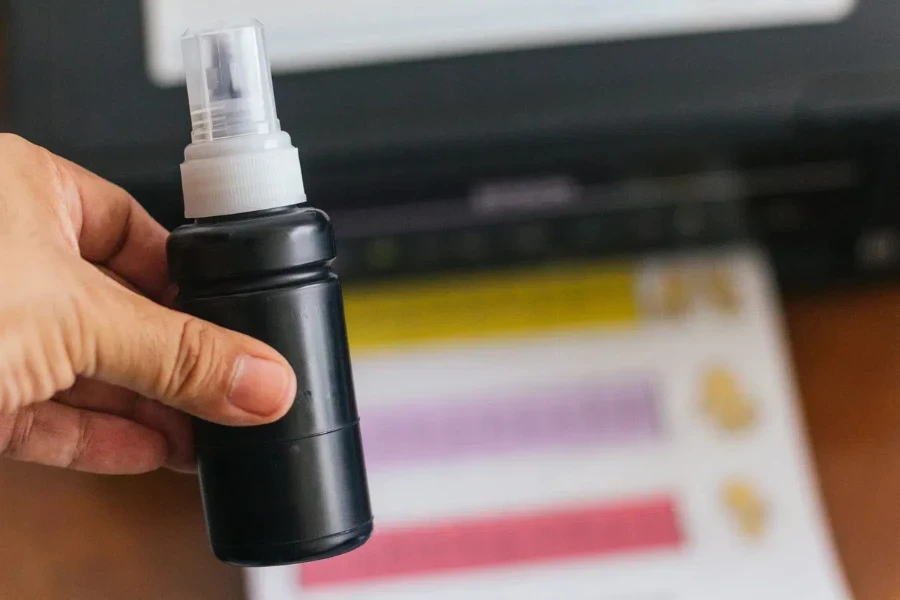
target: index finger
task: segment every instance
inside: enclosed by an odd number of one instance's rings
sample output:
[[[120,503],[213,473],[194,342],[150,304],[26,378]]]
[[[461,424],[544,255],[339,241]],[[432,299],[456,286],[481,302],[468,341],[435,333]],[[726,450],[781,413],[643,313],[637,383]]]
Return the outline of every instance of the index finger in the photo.
[[[146,295],[156,300],[166,300],[171,286],[168,272],[165,247],[168,232],[125,190],[76,164],[54,155],[59,170],[69,176],[77,189],[82,217],[82,223],[79,234],[79,246],[82,257],[89,261],[106,267],[128,281]]]

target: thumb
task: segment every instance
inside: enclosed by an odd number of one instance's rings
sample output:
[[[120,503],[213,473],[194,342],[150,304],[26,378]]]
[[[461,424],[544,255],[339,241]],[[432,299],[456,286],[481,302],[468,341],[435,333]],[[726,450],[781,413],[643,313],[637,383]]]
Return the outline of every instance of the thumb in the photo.
[[[81,308],[82,338],[82,360],[74,361],[78,374],[125,387],[206,420],[228,425],[256,425],[273,421],[284,415],[290,407],[296,391],[295,375],[286,360],[270,347],[248,336],[227,330],[202,320],[162,307],[102,276],[103,285],[97,285],[88,305]]]

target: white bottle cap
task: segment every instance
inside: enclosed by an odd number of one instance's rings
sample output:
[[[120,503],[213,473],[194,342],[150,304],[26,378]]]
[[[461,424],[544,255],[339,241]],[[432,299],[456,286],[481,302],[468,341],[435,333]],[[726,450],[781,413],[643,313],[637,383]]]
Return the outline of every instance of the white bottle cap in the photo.
[[[297,149],[292,146],[289,135],[281,131],[276,112],[270,67],[267,56],[262,25],[255,21],[248,24],[195,32],[189,31],[181,38],[192,127],[192,143],[185,149],[185,161],[181,167],[186,218],[197,218],[228,215],[292,205],[306,201]]]

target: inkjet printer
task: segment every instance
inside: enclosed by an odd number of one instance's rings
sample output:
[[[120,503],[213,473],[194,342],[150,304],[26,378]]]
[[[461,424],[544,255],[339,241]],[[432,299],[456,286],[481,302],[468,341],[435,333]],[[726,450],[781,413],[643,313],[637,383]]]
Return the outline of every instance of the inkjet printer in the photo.
[[[411,0],[334,0],[327,2],[176,0],[100,0],[72,3],[43,0],[4,1],[6,53],[6,127],[125,186],[168,228],[182,223],[178,165],[190,130],[181,75],[180,36],[189,27],[253,16],[266,25],[281,123],[300,150],[309,201],[330,213],[339,236],[339,272],[347,280],[643,252],[755,240],[770,253],[783,287],[795,290],[900,276],[900,14],[894,0],[668,0],[452,0],[422,5]]]

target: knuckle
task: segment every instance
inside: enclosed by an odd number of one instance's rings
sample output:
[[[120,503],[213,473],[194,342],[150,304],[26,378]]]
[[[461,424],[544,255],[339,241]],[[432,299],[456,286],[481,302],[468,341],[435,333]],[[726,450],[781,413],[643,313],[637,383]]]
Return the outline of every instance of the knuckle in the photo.
[[[5,416],[14,415],[21,403],[20,392],[17,386],[13,385],[8,376],[4,376],[4,381],[0,386],[0,416]]]
[[[48,400],[61,390],[66,389],[75,383],[75,374],[66,348],[65,336],[56,323],[48,320],[31,329],[23,337],[21,347],[22,353],[21,362],[12,369],[10,380],[12,387],[17,393],[20,405],[27,405]]]
[[[13,415],[11,429],[6,442],[5,447],[0,446],[0,453],[4,454],[12,458],[22,458],[24,455],[33,432],[36,420],[34,411],[30,409],[25,409],[18,412]]]
[[[55,393],[74,384],[75,374],[67,348],[65,331],[59,324],[55,307],[40,299],[36,302],[27,295],[16,302],[20,304],[4,311],[0,324],[3,334],[0,339],[0,414],[8,415],[28,405],[49,400]]]
[[[38,379],[34,375],[34,369],[28,368],[27,362],[19,357],[19,360],[13,360],[13,365],[7,365],[3,372],[3,384],[0,388],[0,414],[13,415],[28,405],[36,401]],[[24,352],[29,351],[25,347]]]
[[[49,157],[49,152],[43,148],[30,142],[21,136],[11,133],[2,133],[0,136],[0,152],[4,155],[6,159],[20,162],[25,161],[32,165],[39,165],[45,169],[53,162]]]
[[[79,411],[78,414],[78,421],[76,425],[76,437],[75,442],[68,447],[68,453],[63,460],[63,466],[67,468],[75,467],[85,455],[92,444],[94,433],[92,423],[87,414]]]
[[[19,135],[12,133],[0,133],[0,148],[5,150],[9,149],[11,150],[23,146],[31,146],[30,142],[29,142]]]
[[[185,398],[195,395],[199,390],[209,391],[217,385],[217,362],[213,358],[218,354],[219,346],[218,336],[210,325],[198,319],[186,319],[181,327],[174,360],[165,376],[166,382],[164,386],[165,395],[170,398]]]
[[[65,298],[66,304],[59,311],[58,323],[62,341],[61,353],[68,359],[67,370],[62,373],[68,381],[74,382],[76,372],[89,376],[96,372],[99,352],[98,341],[99,323],[104,323],[102,309],[98,310],[98,304],[103,300],[95,296],[91,297],[90,293],[80,285],[73,285]]]

